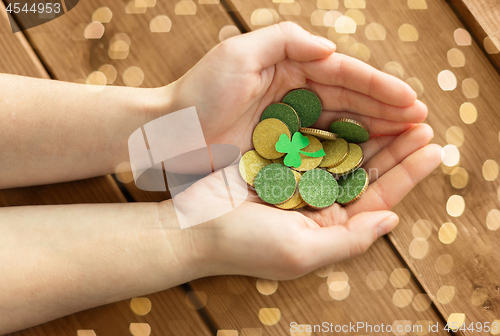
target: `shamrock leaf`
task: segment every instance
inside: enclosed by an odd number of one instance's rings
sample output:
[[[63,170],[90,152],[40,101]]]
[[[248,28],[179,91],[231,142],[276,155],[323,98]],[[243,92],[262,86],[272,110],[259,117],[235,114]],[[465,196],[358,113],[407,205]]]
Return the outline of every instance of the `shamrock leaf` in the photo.
[[[284,160],[284,165],[291,167],[299,167],[301,164],[301,158],[300,153],[306,156],[313,157],[321,157],[326,155],[323,149],[313,153],[305,152],[301,150],[309,145],[309,139],[298,132],[294,132],[291,142],[286,134],[282,134],[279,139],[275,146],[276,150],[281,153],[287,153]]]

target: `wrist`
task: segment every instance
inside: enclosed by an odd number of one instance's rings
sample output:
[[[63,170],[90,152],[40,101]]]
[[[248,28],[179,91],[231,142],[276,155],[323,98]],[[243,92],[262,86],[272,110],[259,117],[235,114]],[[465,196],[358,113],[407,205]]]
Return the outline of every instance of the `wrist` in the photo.
[[[167,262],[163,264],[163,273],[169,278],[175,277],[177,284],[187,282],[199,278],[211,275],[207,268],[209,258],[206,252],[205,235],[209,234],[208,230],[203,229],[196,226],[192,228],[181,229],[177,217],[172,199],[158,203],[158,225],[162,234],[163,245],[161,254]],[[178,274],[172,274],[173,272]]]

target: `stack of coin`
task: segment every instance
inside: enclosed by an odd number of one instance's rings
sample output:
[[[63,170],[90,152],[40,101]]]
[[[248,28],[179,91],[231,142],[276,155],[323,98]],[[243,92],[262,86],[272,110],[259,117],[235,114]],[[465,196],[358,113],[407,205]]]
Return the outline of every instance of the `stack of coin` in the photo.
[[[344,118],[337,119],[332,122],[329,131],[309,127],[318,120],[322,110],[321,101],[315,93],[306,89],[297,89],[289,92],[280,103],[270,105],[263,112],[260,122],[254,130],[252,138],[254,149],[247,152],[242,156],[239,166],[241,176],[250,186],[254,187],[257,194],[263,201],[282,209],[298,209],[308,206],[314,209],[321,209],[330,206],[336,202],[343,205],[351,204],[360,198],[368,187],[369,177],[365,170],[361,168],[364,158],[363,149],[357,144],[369,140],[369,132],[366,126],[355,120]],[[291,148],[289,152],[280,152],[277,143],[286,140],[292,145],[292,139],[298,131],[304,138],[305,148]],[[284,160],[287,155],[301,156],[297,165],[284,165],[291,160]],[[324,156],[317,157],[316,153],[322,153],[324,150]]]

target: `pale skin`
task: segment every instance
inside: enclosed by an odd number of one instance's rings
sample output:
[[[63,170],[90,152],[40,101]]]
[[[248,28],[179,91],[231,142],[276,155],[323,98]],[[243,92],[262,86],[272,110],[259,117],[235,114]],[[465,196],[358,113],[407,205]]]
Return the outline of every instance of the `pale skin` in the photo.
[[[189,229],[180,230],[172,202],[152,203],[18,207],[0,209],[0,334],[18,330],[88,308],[169,288],[200,277],[227,274],[240,274],[273,279],[290,279],[307,273],[319,267],[362,253],[380,236],[392,230],[398,223],[398,216],[390,211],[416,184],[432,172],[440,162],[440,146],[429,143],[433,135],[432,128],[422,123],[428,111],[408,85],[357,60],[334,52],[335,44],[312,35],[292,23],[282,23],[255,32],[229,39],[213,49],[194,67],[179,80],[165,87],[153,89],[110,87],[96,93],[83,85],[5,75],[0,75],[0,124],[2,128],[0,135],[0,189],[82,179],[112,173],[119,162],[128,161],[127,139],[140,126],[165,114],[196,105],[207,143],[227,143],[237,145],[243,153],[251,148],[251,135],[265,107],[280,100],[291,88],[304,87],[314,90],[322,99],[324,111],[315,126],[326,130],[332,120],[341,116],[351,117],[366,124],[375,136],[362,145],[366,156],[364,169],[378,169],[378,180],[374,176],[366,193],[359,201],[346,207],[336,205],[320,211],[285,211],[257,202],[253,196],[233,212]]]

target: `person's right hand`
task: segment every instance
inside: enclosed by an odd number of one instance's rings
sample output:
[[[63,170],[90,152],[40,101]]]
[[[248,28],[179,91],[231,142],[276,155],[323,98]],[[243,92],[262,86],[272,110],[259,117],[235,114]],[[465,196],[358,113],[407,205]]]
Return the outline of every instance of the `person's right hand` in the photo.
[[[322,100],[324,111],[313,127],[326,129],[333,120],[340,117],[349,117],[367,125],[371,133],[371,139],[362,145],[365,155],[364,169],[371,172],[371,183],[362,199],[344,208],[337,204],[322,210],[286,211],[261,203],[253,192],[247,201],[235,210],[206,223],[184,230],[186,253],[195,255],[196,264],[204,275],[227,274],[239,274],[278,279],[287,279],[301,275],[321,266],[360,254],[364,251],[380,236],[387,233],[397,225],[398,217],[390,211],[416,184],[432,172],[440,162],[440,146],[427,145],[434,133],[428,125],[420,124],[427,116],[427,107],[416,99],[416,93],[404,82],[351,57],[333,52],[334,47],[292,23],[283,23],[230,39],[215,48],[174,85],[172,106],[178,109],[196,105],[207,143],[224,143],[237,145],[243,153],[252,148],[252,132],[259,121],[261,113],[269,104],[280,101],[289,90],[299,87],[306,87],[316,92]],[[218,194],[215,186],[200,181],[187,190],[185,196],[198,198],[200,206],[209,206],[209,200]],[[236,170],[228,175],[231,179],[241,178]]]

